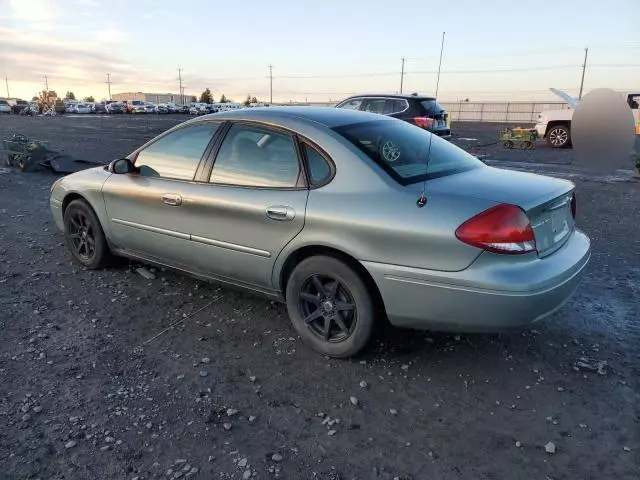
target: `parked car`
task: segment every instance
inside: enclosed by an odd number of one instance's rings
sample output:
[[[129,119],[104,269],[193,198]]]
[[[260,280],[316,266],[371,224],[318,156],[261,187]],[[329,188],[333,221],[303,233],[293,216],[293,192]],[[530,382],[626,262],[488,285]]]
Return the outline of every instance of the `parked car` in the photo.
[[[10,104],[6,101],[8,100],[0,99],[0,113],[5,113],[9,114],[12,113],[12,109]]]
[[[176,104],[172,103],[168,103],[166,104],[165,104],[167,109],[167,113],[176,113],[178,109],[178,107]]]
[[[189,109],[189,114],[194,115],[201,115],[209,113],[207,110],[207,108],[206,104],[193,104]]]
[[[146,104],[145,102],[145,112],[148,113],[156,113],[156,106],[152,103],[151,102],[147,102]]]
[[[118,102],[114,102],[107,105],[107,109],[108,113],[113,114],[120,114],[125,113],[125,108],[123,104]]]
[[[75,104],[68,104],[65,108],[65,113],[75,113]]]
[[[180,105],[178,109],[178,113],[187,114],[191,113],[190,112],[190,107],[187,105]]]
[[[85,103],[79,103],[74,106],[73,113],[78,114],[89,114],[93,113],[93,107],[91,104]]]
[[[128,113],[135,114],[146,114],[147,112],[147,106],[143,103],[139,103],[141,104],[133,104],[130,109]]]
[[[165,114],[169,113],[169,110],[166,104],[159,104],[154,108],[155,113],[161,114]]]
[[[457,331],[478,331],[528,325],[544,318],[562,306],[576,289],[590,257],[590,240],[575,227],[576,199],[572,182],[488,166],[454,145],[398,119],[344,109],[303,107],[274,107],[267,109],[247,109],[195,118],[166,131],[131,154],[106,166],[78,172],[57,180],[51,187],[50,207],[57,227],[64,232],[67,246],[75,260],[89,269],[107,266],[115,254],[178,269],[208,279],[254,290],[285,302],[293,325],[303,340],[320,353],[334,357],[353,356],[367,344],[375,327],[386,317],[396,326]]]
[[[93,104],[93,111],[96,113],[108,113],[107,107],[105,103],[100,102],[98,103]]]
[[[29,106],[28,102],[24,100],[16,99],[15,104],[11,106],[11,109],[12,113],[16,114],[20,114],[20,112],[26,108],[30,107]]]
[[[143,102],[139,100],[127,100],[126,99],[125,104],[126,113],[137,113],[135,112],[134,111],[135,107],[142,106],[144,110],[144,102]]]
[[[405,95],[381,95],[368,94],[349,97],[338,104],[337,108],[351,109],[386,115],[397,118],[432,132],[439,136],[447,138],[451,136],[451,131],[448,114],[437,102],[433,97],[423,96],[417,94]]]

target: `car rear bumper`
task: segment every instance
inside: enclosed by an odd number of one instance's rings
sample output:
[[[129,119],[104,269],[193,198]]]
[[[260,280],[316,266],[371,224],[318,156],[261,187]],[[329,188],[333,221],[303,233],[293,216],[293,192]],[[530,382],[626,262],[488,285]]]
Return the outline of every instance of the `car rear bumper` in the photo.
[[[447,331],[476,332],[487,332],[527,325],[541,320],[558,310],[574,293],[584,273],[590,257],[590,241],[584,234],[576,230],[562,248],[548,257],[540,258],[535,254],[523,255],[519,258],[483,252],[471,266],[460,272],[443,272],[369,262],[363,262],[379,288],[389,320],[396,326]]]

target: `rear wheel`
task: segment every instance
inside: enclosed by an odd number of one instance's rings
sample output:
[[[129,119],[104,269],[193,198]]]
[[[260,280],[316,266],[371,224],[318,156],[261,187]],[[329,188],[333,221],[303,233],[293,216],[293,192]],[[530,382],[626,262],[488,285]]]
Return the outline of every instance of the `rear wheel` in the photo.
[[[67,245],[75,260],[90,269],[95,269],[103,267],[107,265],[111,262],[112,258],[105,236],[98,219],[89,205],[84,200],[78,199],[71,202],[67,207],[64,213],[64,232]]]
[[[570,131],[568,126],[564,125],[555,125],[550,128],[547,133],[547,142],[551,147],[556,148],[564,148],[570,145]]]
[[[342,358],[354,356],[364,348],[371,337],[375,321],[375,311],[372,297],[365,284],[356,271],[344,262],[334,257],[314,256],[304,260],[296,266],[288,280],[286,291],[288,313],[294,326],[306,344],[318,352],[331,357]]]

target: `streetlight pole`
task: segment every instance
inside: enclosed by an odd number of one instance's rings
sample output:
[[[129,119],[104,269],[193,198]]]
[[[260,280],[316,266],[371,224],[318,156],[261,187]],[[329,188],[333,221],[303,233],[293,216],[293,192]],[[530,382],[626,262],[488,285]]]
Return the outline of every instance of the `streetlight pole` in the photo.
[[[587,62],[588,48],[589,47],[585,48],[584,62],[582,66],[582,74],[578,100],[579,99],[581,99],[582,95],[586,68]]]
[[[441,68],[443,52],[445,35],[445,32],[442,33],[442,38],[440,55],[438,71],[437,76],[437,80],[435,94],[435,98],[437,98],[439,88],[439,84]]]
[[[400,89],[399,93],[402,94],[403,92],[403,85],[404,71],[405,63],[405,59],[404,56],[401,60],[401,72]]]

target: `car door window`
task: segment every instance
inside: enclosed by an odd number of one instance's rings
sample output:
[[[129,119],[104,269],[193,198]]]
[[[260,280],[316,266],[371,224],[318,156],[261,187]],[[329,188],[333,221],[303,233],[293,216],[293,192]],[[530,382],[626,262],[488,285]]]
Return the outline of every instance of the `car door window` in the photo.
[[[391,104],[389,115],[390,114],[400,113],[404,111],[408,108],[408,104],[406,100],[397,100],[397,99],[390,102]]]
[[[331,174],[331,168],[323,156],[313,147],[304,142],[303,147],[305,154],[309,176],[310,185],[314,186],[323,184]]]
[[[210,179],[210,183],[217,183],[241,186],[287,188],[296,187],[300,170],[297,153],[291,136],[268,129],[245,125],[233,125],[229,131],[223,141],[214,163]]]
[[[338,105],[339,108],[343,108],[347,109],[358,110],[360,109],[363,102],[363,99],[359,98],[355,98]]]
[[[385,112],[385,107],[387,103],[387,99],[372,99],[367,101],[364,110],[367,112],[382,114],[386,113]]]
[[[141,175],[183,180],[192,180],[205,150],[219,126],[219,122],[207,122],[185,127],[169,133],[138,153],[135,164],[140,170]]]

